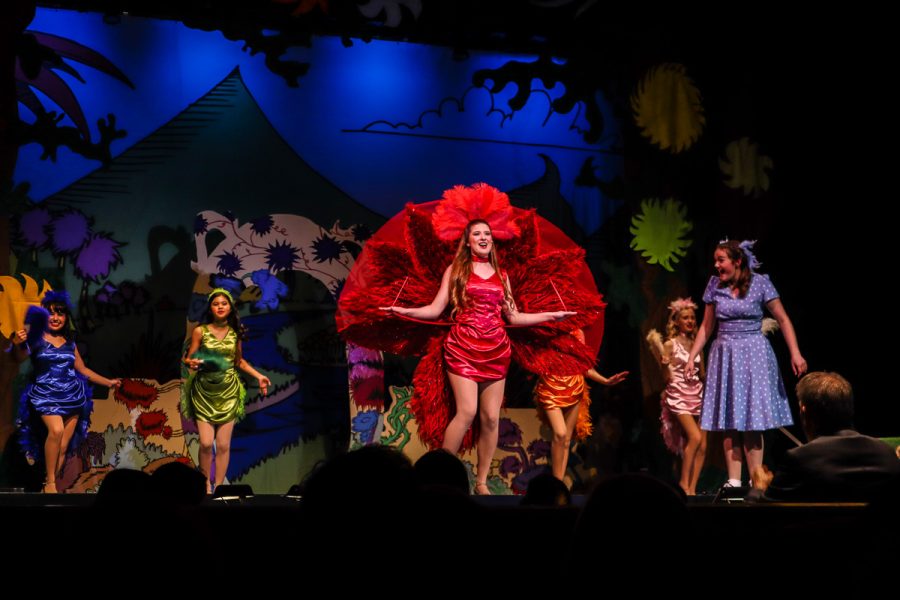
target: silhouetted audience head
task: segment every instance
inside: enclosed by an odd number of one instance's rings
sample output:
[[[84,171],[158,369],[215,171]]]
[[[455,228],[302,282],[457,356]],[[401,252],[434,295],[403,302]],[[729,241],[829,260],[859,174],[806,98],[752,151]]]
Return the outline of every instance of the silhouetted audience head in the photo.
[[[414,467],[416,482],[419,487],[425,487],[438,486],[468,494],[469,488],[468,474],[464,465],[456,456],[443,449],[436,449],[425,454],[416,461]]]
[[[599,483],[590,496],[577,522],[573,539],[573,558],[579,568],[597,572],[613,573],[621,581],[636,580],[652,587],[658,582],[661,588],[670,587],[672,579],[683,573],[683,563],[674,556],[664,556],[667,551],[690,538],[689,516],[685,502],[672,487],[661,481],[643,474],[626,474],[609,478]],[[649,569],[654,572],[654,580],[648,580],[646,576]]]
[[[336,456],[315,469],[304,482],[301,505],[304,539],[299,545],[310,562],[309,568],[316,572],[331,569],[337,556],[343,556],[350,547],[372,549],[378,547],[382,538],[395,527],[405,528],[415,503],[415,478],[412,465],[408,458],[392,447],[373,445]]]
[[[155,498],[150,475],[142,471],[122,468],[124,469],[115,469],[106,474],[100,485],[95,502],[95,506],[116,508],[123,507],[145,506],[155,503]]]
[[[522,505],[551,507],[568,506],[571,504],[571,495],[568,489],[564,483],[550,473],[542,473],[533,478],[529,482],[526,493],[522,501]]]
[[[190,506],[199,504],[206,498],[206,477],[198,470],[178,461],[172,461],[157,468],[151,476],[153,487],[159,499],[166,504],[173,506]]]
[[[319,513],[330,513],[363,507],[377,514],[379,510],[392,510],[397,504],[407,502],[412,496],[415,489],[414,472],[410,460],[397,450],[389,446],[371,445],[336,457],[325,463],[311,474],[304,485],[303,504],[308,511]]]
[[[796,388],[803,425],[809,439],[825,435],[833,435],[839,431],[853,428],[854,398],[852,386],[845,378],[836,373],[819,371],[807,374],[798,383]]]

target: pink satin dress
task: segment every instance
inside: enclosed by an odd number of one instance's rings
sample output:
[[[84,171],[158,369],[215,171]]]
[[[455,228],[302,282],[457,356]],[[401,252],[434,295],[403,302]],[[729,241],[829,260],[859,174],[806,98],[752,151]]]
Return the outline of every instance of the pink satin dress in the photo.
[[[700,355],[696,356],[694,365],[695,373],[691,379],[685,379],[684,374],[684,367],[689,357],[689,352],[678,341],[673,341],[673,351],[668,364],[669,374],[669,381],[663,395],[665,401],[668,407],[673,413],[682,414],[699,415],[701,411],[703,392],[703,384],[698,376],[700,364]]]
[[[456,312],[455,321],[444,343],[445,362],[449,372],[477,382],[497,380],[506,378],[511,356],[511,347],[502,316],[504,289],[499,275],[495,272],[491,277],[484,279],[474,273],[470,275],[466,287],[468,305]]]

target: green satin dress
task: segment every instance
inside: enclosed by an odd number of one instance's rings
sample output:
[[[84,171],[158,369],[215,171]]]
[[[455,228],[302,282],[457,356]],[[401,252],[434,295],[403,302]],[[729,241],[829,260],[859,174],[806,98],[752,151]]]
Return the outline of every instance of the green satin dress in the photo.
[[[209,330],[206,324],[202,326],[201,348],[221,355],[229,367],[219,371],[191,371],[183,384],[181,398],[181,411],[188,418],[203,421],[217,425],[240,419],[245,415],[246,390],[235,369],[234,362],[238,338],[233,329],[229,328],[228,332],[222,340],[217,339]]]

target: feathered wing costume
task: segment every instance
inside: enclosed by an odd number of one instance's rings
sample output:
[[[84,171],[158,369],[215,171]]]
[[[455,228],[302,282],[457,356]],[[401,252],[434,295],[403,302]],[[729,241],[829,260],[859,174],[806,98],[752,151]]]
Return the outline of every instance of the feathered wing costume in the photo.
[[[603,311],[605,306],[584,259],[584,251],[556,227],[532,211],[512,207],[506,194],[484,183],[469,187],[458,186],[446,191],[442,200],[407,206],[374,234],[357,260],[338,300],[337,325],[345,339],[358,345],[402,355],[422,356],[413,377],[414,393],[411,404],[421,440],[430,448],[439,447],[455,409],[444,364],[443,343],[450,327],[449,310],[437,322],[403,318],[378,309],[385,306],[415,307],[430,304],[437,292],[445,269],[452,261],[460,237],[469,221],[481,218],[489,223],[501,267],[508,277],[517,307],[523,312],[570,310],[578,314],[565,320],[529,327],[508,327],[514,358],[524,369],[538,375],[580,375],[593,366],[603,331]],[[585,329],[587,346],[568,333],[577,328]],[[462,447],[471,449],[478,432],[469,431]]]

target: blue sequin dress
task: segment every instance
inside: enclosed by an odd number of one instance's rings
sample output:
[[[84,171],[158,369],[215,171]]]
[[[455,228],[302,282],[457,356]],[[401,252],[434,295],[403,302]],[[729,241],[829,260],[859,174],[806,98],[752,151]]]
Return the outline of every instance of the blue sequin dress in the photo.
[[[90,422],[90,415],[92,410],[91,389],[85,377],[75,370],[75,341],[69,340],[57,348],[42,337],[30,349],[33,372],[32,380],[25,389],[20,399],[16,423],[20,431],[20,444],[27,457],[36,460],[42,456],[46,429],[40,417],[46,415],[70,416],[77,415],[79,420],[69,448],[75,448],[86,437]]]

